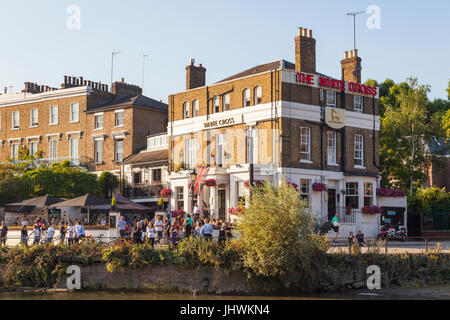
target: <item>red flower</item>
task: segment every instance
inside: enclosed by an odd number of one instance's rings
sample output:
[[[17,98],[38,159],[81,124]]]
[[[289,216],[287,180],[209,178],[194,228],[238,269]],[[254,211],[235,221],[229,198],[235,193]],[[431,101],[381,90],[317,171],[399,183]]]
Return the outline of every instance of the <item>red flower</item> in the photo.
[[[383,209],[381,206],[365,206],[360,210],[365,214],[378,214],[382,213]]]
[[[215,187],[216,185],[216,180],[214,179],[208,179],[205,181],[205,185],[208,187]]]
[[[167,188],[163,189],[162,189],[160,193],[162,197],[163,196],[170,196],[172,194],[172,190]]]
[[[313,191],[327,191],[327,185],[324,183],[318,182],[316,182],[312,184]]]

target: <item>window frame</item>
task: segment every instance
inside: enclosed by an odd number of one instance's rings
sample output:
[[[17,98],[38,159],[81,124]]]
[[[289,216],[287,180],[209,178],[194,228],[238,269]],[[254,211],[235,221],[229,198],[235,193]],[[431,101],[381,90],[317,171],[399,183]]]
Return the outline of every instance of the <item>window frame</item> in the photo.
[[[299,194],[300,200],[304,200],[306,202],[307,206],[309,206],[311,202],[311,179],[306,179],[302,178],[301,180],[300,178],[299,189]]]
[[[124,111],[117,111],[119,112],[115,112],[115,120],[114,118],[115,123],[115,127],[123,127],[124,125],[124,119],[125,119],[124,115]],[[119,123],[119,121],[121,118],[121,123]],[[120,113],[121,117],[120,119],[119,115]]]
[[[326,106],[336,107],[336,92],[331,90],[326,90]],[[332,96],[332,99],[330,99],[329,94],[333,95]],[[328,102],[332,100],[334,102],[330,103]]]
[[[254,88],[254,105],[258,105],[262,104],[262,87],[260,86],[258,86]]]
[[[354,209],[358,209],[360,208],[359,199],[359,182],[357,181],[347,181],[345,187],[345,192],[346,190],[345,197],[345,203],[346,207],[350,206]],[[351,202],[355,202],[355,197],[357,206],[355,208]],[[348,198],[350,198],[354,201],[348,201],[351,199]],[[354,189],[354,193],[353,193],[349,191],[353,191]],[[353,185],[353,187],[349,186]]]
[[[190,106],[189,102],[184,102],[183,105],[183,119],[186,119],[190,118]]]
[[[178,210],[183,209],[184,211],[184,187],[182,186],[176,186],[175,189],[175,195],[176,205]],[[180,205],[181,203],[181,207]]]
[[[35,156],[36,152],[37,154],[38,148],[38,142],[36,141],[31,141],[29,144],[29,148],[30,156]],[[36,147],[36,149],[33,153],[33,147],[31,146],[35,145]]]
[[[114,162],[122,162],[124,158],[124,139],[122,138],[116,138],[118,139],[114,139]],[[119,147],[118,149],[118,145],[121,145],[121,153],[118,153]],[[121,157],[117,156],[120,155],[121,155]],[[120,143],[122,144],[119,144]]]
[[[364,100],[363,96],[358,95],[354,95],[354,111],[363,113],[364,108]],[[357,103],[357,99],[360,100],[360,103]],[[358,105],[361,107],[357,108],[357,106]]]
[[[243,90],[242,97],[242,103],[243,107],[247,107],[251,106],[251,90],[247,88]],[[248,93],[248,98],[247,96]]]
[[[197,99],[192,102],[193,113],[193,117],[198,117],[200,114],[200,109],[199,111],[200,107],[199,100]]]
[[[218,96],[214,96],[213,99],[213,113],[219,113],[220,111],[220,97]]]
[[[58,157],[58,140],[56,139],[50,139],[49,142],[49,159],[52,160],[56,160]]]
[[[34,108],[30,110],[30,128],[35,128],[39,126],[39,110],[38,108]],[[36,111],[36,122],[34,122],[33,116],[33,112]]]
[[[364,136],[361,134],[355,134],[354,137],[354,166],[357,168],[364,168]],[[356,138],[361,138],[360,141],[356,141],[359,140]],[[360,157],[356,155],[359,153],[360,153]],[[359,162],[360,160],[360,164],[357,164],[357,160]]]
[[[12,130],[16,130],[20,129],[20,111],[18,110],[14,111],[12,111]],[[16,119],[15,115],[17,115],[17,126],[15,125]]]
[[[11,158],[13,161],[17,161],[18,159],[19,154],[19,150],[20,144],[18,143],[12,143],[11,146]],[[17,150],[14,150],[15,149]]]
[[[50,108],[49,119],[49,125],[58,125],[59,119],[59,112],[57,104],[49,107]],[[52,112],[55,110],[56,110],[56,113]],[[55,117],[56,119],[53,118]],[[54,121],[55,120],[57,121]]]
[[[337,135],[335,131],[327,131],[327,164],[330,165],[337,165]],[[332,153],[332,161],[330,161],[330,150]],[[330,142],[331,140],[331,144],[330,146]],[[330,137],[331,134],[331,139]]]
[[[305,158],[301,158],[300,161],[303,162],[311,162],[311,127],[302,127],[304,126],[300,127],[300,147],[299,152],[300,150],[300,156],[305,155]],[[306,146],[307,147],[307,151],[302,151],[302,146]],[[302,132],[306,129],[306,133]]]
[[[79,122],[79,103],[75,102],[77,103],[71,103],[70,106],[70,123],[75,123]],[[75,113],[73,107],[76,106],[76,111]],[[74,114],[76,114],[76,119],[74,119]]]
[[[102,113],[100,114],[95,114],[94,117],[94,130],[102,130],[104,125],[104,114]],[[101,118],[101,122],[97,120]],[[101,126],[99,126],[99,123],[101,123]]]
[[[373,206],[374,202],[374,191],[373,193],[374,188],[374,184],[371,182],[364,182],[363,199],[363,205],[366,206]]]
[[[228,93],[224,95],[223,94],[222,101],[223,111],[229,111],[230,109],[230,94]]]
[[[94,141],[94,160],[96,164],[102,164],[103,162],[103,139],[97,139],[95,140]],[[99,153],[98,143],[100,143],[101,147]],[[99,156],[100,154],[100,158]]]

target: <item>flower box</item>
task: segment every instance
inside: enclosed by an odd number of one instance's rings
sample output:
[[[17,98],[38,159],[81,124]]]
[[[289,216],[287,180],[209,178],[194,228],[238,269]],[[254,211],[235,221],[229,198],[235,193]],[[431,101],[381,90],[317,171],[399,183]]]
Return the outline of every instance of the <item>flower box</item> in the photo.
[[[327,185],[324,183],[318,182],[316,182],[312,184],[312,187],[313,191],[317,191],[319,192],[323,191],[327,191]]]
[[[172,190],[167,188],[163,189],[162,189],[160,193],[162,195],[160,196],[166,197],[170,196],[172,194]]]
[[[214,179],[208,179],[205,181],[205,185],[208,187],[215,187],[216,185],[216,180]]]
[[[365,214],[379,214],[383,212],[383,208],[380,206],[365,206],[360,210]]]
[[[241,207],[233,207],[235,208],[230,208],[229,207],[228,212],[230,215],[234,215],[238,216],[243,210],[243,208]]]
[[[377,187],[376,193],[378,196],[395,197],[403,197],[407,195],[405,191],[400,189],[379,188],[378,188]]]

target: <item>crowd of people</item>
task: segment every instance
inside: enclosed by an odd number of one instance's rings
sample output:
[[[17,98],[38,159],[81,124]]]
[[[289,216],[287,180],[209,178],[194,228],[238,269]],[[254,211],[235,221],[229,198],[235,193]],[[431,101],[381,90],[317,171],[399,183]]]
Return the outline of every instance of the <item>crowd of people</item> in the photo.
[[[195,217],[193,218],[189,215],[184,216],[180,215],[173,217],[159,215],[150,220],[143,217],[140,218],[134,217],[132,222],[128,221],[125,216],[121,216],[117,224],[117,231],[122,239],[128,239],[138,244],[148,242],[153,246],[156,244],[164,244],[176,247],[178,242],[188,237],[201,237],[211,241],[213,237],[214,229],[218,229],[218,241],[222,242],[232,237],[232,225],[231,221],[226,222],[212,218],[205,218]]]

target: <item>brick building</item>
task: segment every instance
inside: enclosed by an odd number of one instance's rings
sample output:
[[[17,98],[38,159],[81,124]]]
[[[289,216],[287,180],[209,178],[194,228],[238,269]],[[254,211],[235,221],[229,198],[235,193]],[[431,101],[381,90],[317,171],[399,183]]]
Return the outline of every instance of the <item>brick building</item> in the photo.
[[[146,147],[146,135],[165,132],[167,123],[167,104],[142,96],[142,89],[137,86],[124,83],[124,81],[113,83],[110,92],[107,85],[79,78],[65,76],[60,89],[27,82],[21,93],[11,93],[0,95],[0,161],[4,162],[10,159],[17,160],[20,146],[25,147],[32,154],[39,158],[38,163],[49,162],[58,162],[69,159],[73,165],[83,167],[92,172],[111,171],[120,173],[120,161],[135,152]]]
[[[270,180],[276,183],[285,180],[297,184],[302,198],[310,204],[315,214],[323,221],[329,220],[337,211],[349,230],[362,229],[368,236],[376,233],[378,221],[376,217],[360,213],[363,207],[375,205],[378,174],[378,144],[380,123],[378,113],[379,88],[361,85],[361,60],[356,49],[346,53],[340,64],[342,79],[334,79],[316,71],[316,43],[311,30],[299,28],[295,41],[295,63],[280,60],[256,66],[211,85],[206,85],[206,70],[202,65],[196,66],[194,60],[186,69],[186,91],[169,95],[169,168],[171,173],[168,179],[172,190],[171,208],[192,211],[192,197],[189,191],[191,170],[210,167],[206,179],[214,179],[217,186],[210,188],[204,186],[196,201],[206,201],[214,217],[229,219],[228,209],[237,206],[241,198],[248,192],[245,186],[250,174],[249,169],[253,162],[255,180]],[[327,184],[327,191],[313,191],[315,182]]]

